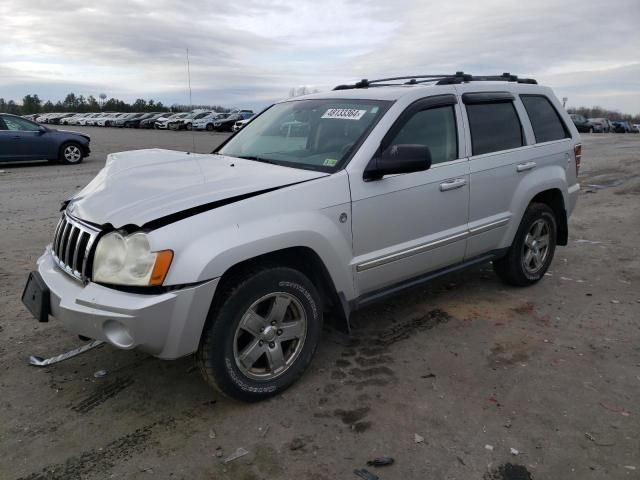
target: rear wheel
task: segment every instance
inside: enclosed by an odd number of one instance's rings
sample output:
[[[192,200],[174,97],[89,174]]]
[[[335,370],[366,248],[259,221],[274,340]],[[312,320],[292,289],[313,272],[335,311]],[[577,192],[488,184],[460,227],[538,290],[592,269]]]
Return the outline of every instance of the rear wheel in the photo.
[[[84,154],[81,146],[74,142],[69,142],[62,145],[59,152],[58,161],[59,163],[68,165],[77,164],[81,163],[84,157]]]
[[[206,125],[206,130],[209,131],[213,131],[214,129],[214,128],[213,124],[210,123]]]
[[[282,392],[301,376],[311,361],[318,344],[322,327],[322,313],[319,295],[310,280],[296,269],[276,267],[257,271],[244,277],[219,293],[222,302],[213,308],[205,328],[197,356],[198,364],[205,379],[218,390],[231,397],[245,401],[258,401]]]
[[[538,282],[545,274],[552,260],[555,251],[557,236],[557,223],[552,209],[547,204],[533,203],[526,210],[514,240],[505,257],[493,262],[494,269],[500,278],[508,284],[519,286],[526,286]]]
[[[192,129],[193,128],[191,123],[187,123],[185,127],[187,129],[185,130],[191,131]]]

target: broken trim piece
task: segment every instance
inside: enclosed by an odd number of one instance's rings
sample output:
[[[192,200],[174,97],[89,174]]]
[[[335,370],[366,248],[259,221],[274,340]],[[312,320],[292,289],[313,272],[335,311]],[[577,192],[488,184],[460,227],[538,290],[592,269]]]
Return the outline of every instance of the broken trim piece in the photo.
[[[33,355],[29,357],[29,365],[40,367],[44,367],[58,363],[86,352],[105,343],[103,340],[95,340],[78,348],[77,348],[56,356],[45,359],[41,357]]]

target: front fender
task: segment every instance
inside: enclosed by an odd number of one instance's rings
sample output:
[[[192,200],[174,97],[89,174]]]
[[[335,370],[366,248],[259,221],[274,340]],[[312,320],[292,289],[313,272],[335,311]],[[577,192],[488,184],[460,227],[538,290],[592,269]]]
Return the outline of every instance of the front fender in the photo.
[[[169,248],[174,251],[174,258],[165,285],[179,285],[203,281],[222,276],[228,269],[239,263],[261,255],[292,247],[306,247],[314,251],[324,264],[334,283],[336,290],[349,298],[353,297],[353,280],[350,266],[352,250],[350,197],[346,174],[342,172],[333,175],[248,199],[188,218],[153,231],[150,235],[151,245],[154,251]],[[348,222],[339,221],[342,214],[347,214]]]

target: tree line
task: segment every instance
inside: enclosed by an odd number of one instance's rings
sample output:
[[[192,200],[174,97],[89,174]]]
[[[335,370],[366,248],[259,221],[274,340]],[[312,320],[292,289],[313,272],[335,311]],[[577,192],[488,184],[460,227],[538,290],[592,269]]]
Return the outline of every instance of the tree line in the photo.
[[[0,97],[0,112],[21,115],[55,112],[89,113],[106,111],[125,112],[174,112],[189,111],[196,108],[209,109],[222,112],[230,110],[217,105],[203,105],[193,106],[173,104],[169,107],[153,100],[137,99],[132,103],[128,103],[122,100],[114,98],[109,98],[104,94],[100,94],[97,100],[93,95],[86,96],[68,93],[63,101],[53,102],[49,100],[45,102],[36,94],[29,94],[24,96],[20,105],[13,100],[6,100]]]

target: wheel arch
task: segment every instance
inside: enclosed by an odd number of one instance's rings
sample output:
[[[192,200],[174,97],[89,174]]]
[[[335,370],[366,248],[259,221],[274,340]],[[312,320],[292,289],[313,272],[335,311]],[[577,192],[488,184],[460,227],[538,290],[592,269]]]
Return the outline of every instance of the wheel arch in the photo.
[[[564,246],[568,244],[568,219],[564,201],[564,197],[560,189],[556,188],[551,188],[538,193],[529,201],[528,205],[535,203],[540,203],[545,204],[550,207],[553,211],[556,219],[558,231],[557,234],[557,244]]]
[[[251,273],[263,268],[274,267],[288,267],[299,271],[309,278],[317,289],[323,304],[323,311],[333,313],[337,318],[340,325],[349,330],[349,324],[348,319],[349,315],[348,304],[338,293],[328,269],[318,253],[308,246],[294,246],[261,254],[241,261],[229,267],[222,275],[213,299],[211,308],[215,309],[223,299],[224,292],[229,285],[233,284]]]

